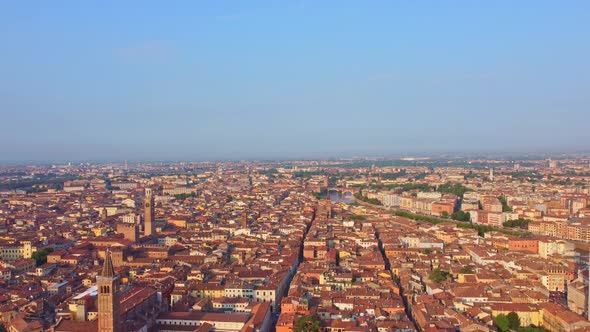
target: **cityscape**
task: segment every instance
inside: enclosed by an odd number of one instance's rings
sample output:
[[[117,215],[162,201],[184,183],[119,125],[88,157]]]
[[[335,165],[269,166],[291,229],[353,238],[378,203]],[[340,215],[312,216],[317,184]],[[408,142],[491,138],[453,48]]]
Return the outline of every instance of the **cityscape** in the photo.
[[[527,328],[522,331],[589,331],[590,191],[590,157],[565,156],[553,159],[442,159],[426,158],[281,161],[73,164],[6,166],[0,170],[0,233],[1,319],[7,331],[271,331],[284,332],[308,330],[345,331],[489,331]]]
[[[387,0],[310,0],[44,1],[0,1],[0,332],[590,332],[590,0]]]

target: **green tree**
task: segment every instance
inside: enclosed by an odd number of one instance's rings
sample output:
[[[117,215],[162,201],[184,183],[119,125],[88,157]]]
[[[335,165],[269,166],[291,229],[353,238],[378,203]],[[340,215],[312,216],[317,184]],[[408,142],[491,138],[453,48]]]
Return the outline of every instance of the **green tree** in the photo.
[[[453,183],[446,183],[444,184],[439,186],[436,191],[443,193],[449,193],[457,195],[459,197],[463,197],[463,194],[468,191],[472,190],[468,188],[459,183],[451,184]]]
[[[339,179],[335,176],[331,176],[330,178],[329,176],[328,182],[329,186],[336,186],[336,184],[338,180]]]
[[[429,275],[429,279],[436,283],[440,283],[446,280],[449,275],[450,274],[446,271],[437,268],[433,270],[433,272]]]
[[[449,213],[447,211],[443,211],[442,210],[441,215],[443,218],[447,218],[449,217]]]
[[[6,327],[3,322],[0,322],[0,332],[8,332],[8,329]]]
[[[326,172],[322,170],[318,171],[304,171],[294,172],[293,174],[293,178],[311,178],[312,176],[319,175],[326,175]]]
[[[549,330],[548,330],[543,327],[537,327],[533,325],[531,325],[531,326],[518,329],[518,332],[549,332]]]
[[[532,221],[527,219],[521,218],[514,220],[510,220],[503,223],[504,228],[505,227],[512,228],[517,228],[528,229],[528,224]]]
[[[384,173],[380,175],[382,180],[393,180],[398,178],[407,174],[407,170],[403,169],[399,172],[395,173]]]
[[[296,332],[315,332],[319,331],[321,327],[319,319],[314,316],[301,316],[295,323],[293,331]]]
[[[503,196],[499,196],[498,198],[502,205],[502,208],[503,212],[512,212],[512,208],[509,206],[508,206],[506,198]]]
[[[505,332],[509,331],[510,327],[510,323],[506,315],[502,314],[500,314],[495,317],[495,323],[499,330],[500,331]]]
[[[419,174],[414,177],[414,180],[421,180],[427,177],[429,174],[428,172],[424,172]]]
[[[32,258],[36,260],[36,265],[39,266],[45,264],[47,261],[47,255],[53,252],[53,248],[49,247],[48,247],[35,252],[32,254]]]
[[[460,272],[463,274],[470,274],[474,273],[473,268],[472,266],[468,265],[467,265],[463,267]]]
[[[378,199],[374,198],[368,198],[367,196],[363,196],[360,192],[358,192],[354,194],[354,197],[358,200],[360,200],[367,203],[375,205],[382,205],[382,204]]]
[[[174,198],[178,200],[184,200],[190,197],[192,198],[196,197],[196,193],[194,191],[190,193],[186,193],[174,195]]]
[[[520,319],[517,313],[513,312],[511,312],[506,316],[507,318],[509,323],[510,329],[517,330],[519,329],[521,324]]]
[[[470,214],[467,212],[461,211],[457,211],[459,212],[453,212],[455,213],[451,214],[451,218],[458,221],[470,221]]]
[[[335,241],[330,239],[329,241],[328,239],[328,244],[327,242],[329,248],[331,249],[335,248],[336,244]]]
[[[317,199],[321,199],[321,194],[318,192],[314,192],[316,191],[312,192],[312,195]]]
[[[485,233],[492,231],[497,231],[509,235],[520,237],[524,237],[531,236],[531,234],[527,232],[523,232],[513,231],[501,228],[498,228],[486,225],[481,225],[475,224],[468,222],[460,222],[456,224],[457,227],[462,228],[473,229],[477,231],[479,235],[483,237]],[[418,221],[425,221],[434,224],[436,224],[449,221],[446,219],[437,218],[421,215],[419,215],[404,211],[398,211],[393,211],[393,215],[399,216]]]

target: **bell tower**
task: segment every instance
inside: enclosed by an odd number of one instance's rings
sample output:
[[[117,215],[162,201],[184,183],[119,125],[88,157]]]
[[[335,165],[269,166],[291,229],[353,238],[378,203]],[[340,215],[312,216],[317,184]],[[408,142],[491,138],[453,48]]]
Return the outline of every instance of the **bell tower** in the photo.
[[[119,295],[119,283],[118,278],[115,274],[111,256],[111,252],[108,248],[105,255],[105,260],[100,275],[97,276],[98,300],[98,332],[121,332],[119,306],[120,302]]]
[[[153,221],[155,212],[154,207],[154,197],[150,188],[146,188],[145,192],[144,205],[144,236],[148,236],[154,233]]]

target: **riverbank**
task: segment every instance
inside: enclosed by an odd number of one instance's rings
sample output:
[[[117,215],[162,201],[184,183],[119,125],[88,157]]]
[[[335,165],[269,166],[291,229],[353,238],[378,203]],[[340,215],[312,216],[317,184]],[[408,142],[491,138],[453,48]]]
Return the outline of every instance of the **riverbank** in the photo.
[[[477,230],[480,236],[484,236],[485,233],[493,231],[499,232],[508,235],[520,237],[530,237],[535,235],[527,231],[517,231],[485,225],[476,224],[454,220],[449,218],[441,218],[412,213],[411,212],[369,203],[355,198],[355,202],[360,205],[376,208],[389,211],[394,215],[417,221],[421,221],[436,224],[446,222],[451,222],[457,224],[458,227],[464,228],[468,228]]]

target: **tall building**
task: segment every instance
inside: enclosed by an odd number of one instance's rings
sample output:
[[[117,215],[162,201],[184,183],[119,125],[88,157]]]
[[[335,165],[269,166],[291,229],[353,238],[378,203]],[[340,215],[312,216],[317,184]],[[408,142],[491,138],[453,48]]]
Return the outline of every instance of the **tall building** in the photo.
[[[138,225],[129,223],[118,223],[116,226],[116,232],[123,235],[125,239],[128,239],[134,242],[137,242],[139,238],[139,229]]]
[[[121,317],[119,309],[120,302],[119,295],[119,282],[114,270],[110,250],[107,250],[103,267],[101,273],[97,276],[98,300],[98,332],[121,332],[121,327],[120,323]]]
[[[492,181],[494,180],[494,168],[492,168],[494,167],[490,168],[489,173],[489,180]]]
[[[144,236],[148,236],[154,233],[153,219],[155,214],[154,207],[154,197],[152,193],[151,189],[147,188],[145,192],[144,205]]]
[[[243,211],[240,217],[240,222],[241,228],[247,228],[247,212],[245,211]]]
[[[23,241],[23,258],[27,259],[32,258],[33,249],[31,241]]]

